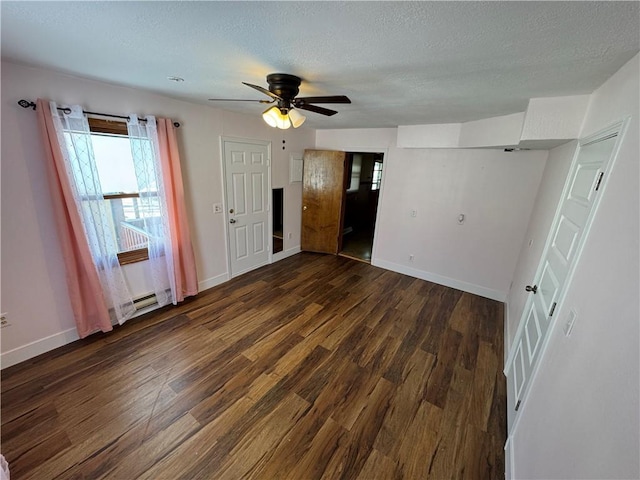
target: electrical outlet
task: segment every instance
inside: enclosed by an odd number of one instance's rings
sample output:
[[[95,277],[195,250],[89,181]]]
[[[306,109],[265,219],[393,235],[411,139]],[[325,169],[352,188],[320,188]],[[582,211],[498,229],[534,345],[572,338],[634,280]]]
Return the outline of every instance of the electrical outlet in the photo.
[[[412,209],[410,212],[410,216],[413,217],[417,217],[417,211],[416,209]]]
[[[7,327],[11,325],[8,321],[8,314],[6,313],[1,313],[0,316],[0,328],[2,328]]]

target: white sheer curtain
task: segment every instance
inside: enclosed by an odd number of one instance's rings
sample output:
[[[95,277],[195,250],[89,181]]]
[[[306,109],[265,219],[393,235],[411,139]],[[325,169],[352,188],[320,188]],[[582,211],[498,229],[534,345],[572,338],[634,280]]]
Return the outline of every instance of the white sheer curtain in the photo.
[[[141,120],[134,114],[130,114],[128,124],[128,130],[134,167],[138,184],[140,215],[143,219],[144,229],[149,235],[148,249],[151,278],[159,307],[171,303],[176,304],[176,288],[174,271],[173,250],[170,244],[171,240],[169,220],[167,213],[167,201],[163,183],[157,132],[155,116],[147,116],[145,120]]]
[[[58,110],[56,102],[49,102],[56,132],[64,159],[74,198],[83,226],[102,289],[111,317],[122,324],[135,313],[135,308],[120,265],[117,256],[118,248],[111,224],[110,216],[107,210],[108,206],[104,199],[95,161],[88,122],[80,106],[72,106],[69,113]]]

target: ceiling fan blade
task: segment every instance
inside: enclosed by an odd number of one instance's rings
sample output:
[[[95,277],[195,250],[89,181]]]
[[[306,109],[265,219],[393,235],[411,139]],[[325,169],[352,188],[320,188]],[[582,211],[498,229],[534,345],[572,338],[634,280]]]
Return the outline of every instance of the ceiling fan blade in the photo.
[[[269,103],[273,103],[274,100],[268,101],[270,100],[263,100],[243,99],[227,99],[213,98],[209,98],[208,101],[225,101],[246,102],[250,102]]]
[[[295,105],[296,107],[297,108],[307,110],[313,112],[324,115],[329,116],[336,115],[337,111],[324,108],[313,105],[303,103]]]
[[[338,104],[350,104],[351,102],[347,96],[341,95],[336,96],[326,96],[306,97],[296,98],[294,102],[300,102],[308,104],[315,103],[322,103],[329,104],[327,103]]]
[[[270,91],[260,86],[251,84],[250,83],[242,82],[245,85],[255,89],[277,100],[282,100],[282,98]]]

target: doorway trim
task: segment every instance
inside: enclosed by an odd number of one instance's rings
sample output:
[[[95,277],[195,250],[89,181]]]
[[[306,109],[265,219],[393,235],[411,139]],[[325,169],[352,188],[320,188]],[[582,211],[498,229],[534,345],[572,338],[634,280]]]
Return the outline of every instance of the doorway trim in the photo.
[[[233,275],[231,267],[231,258],[229,234],[229,217],[227,183],[227,170],[225,156],[225,143],[229,142],[265,146],[267,149],[267,179],[268,203],[267,207],[268,215],[267,223],[269,228],[265,231],[268,253],[267,265],[273,263],[272,242],[272,237],[273,233],[272,228],[272,162],[272,142],[267,140],[253,139],[239,137],[225,136],[220,136],[220,156],[222,167],[222,186],[223,198],[222,202],[223,206],[224,222],[224,237],[228,279],[234,278],[239,274]],[[249,272],[242,272],[240,275]]]

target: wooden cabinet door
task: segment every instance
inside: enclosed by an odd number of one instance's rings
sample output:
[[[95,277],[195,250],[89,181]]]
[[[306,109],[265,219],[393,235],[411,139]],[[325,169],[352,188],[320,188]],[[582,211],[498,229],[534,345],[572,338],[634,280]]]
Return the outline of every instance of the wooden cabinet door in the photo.
[[[305,150],[304,159],[302,203],[302,218],[301,247],[303,251],[337,254],[341,248],[345,193],[346,163],[346,153],[341,151]]]

